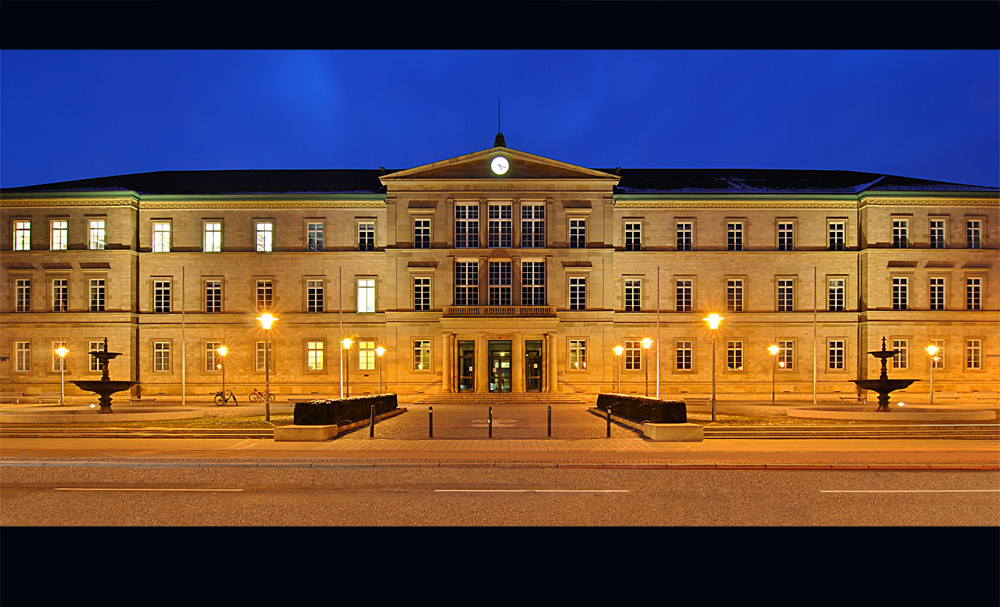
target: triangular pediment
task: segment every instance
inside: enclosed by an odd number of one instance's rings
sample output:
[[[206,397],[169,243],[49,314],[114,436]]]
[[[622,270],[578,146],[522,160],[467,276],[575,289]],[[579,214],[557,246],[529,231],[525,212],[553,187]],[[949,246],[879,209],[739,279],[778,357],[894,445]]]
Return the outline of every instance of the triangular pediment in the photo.
[[[495,147],[489,149],[409,169],[399,171],[379,177],[383,184],[412,180],[495,180],[499,182],[525,180],[573,180],[577,179],[598,180],[605,180],[612,185],[618,182],[619,176],[534,155],[504,147]],[[497,175],[491,169],[491,163],[497,156],[502,156],[508,161],[509,167],[505,174]]]

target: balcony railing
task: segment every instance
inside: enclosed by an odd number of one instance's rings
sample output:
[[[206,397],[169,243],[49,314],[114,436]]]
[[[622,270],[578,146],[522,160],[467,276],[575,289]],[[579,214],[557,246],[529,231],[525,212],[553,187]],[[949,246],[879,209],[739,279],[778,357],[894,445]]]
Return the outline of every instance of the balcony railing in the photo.
[[[530,317],[554,317],[555,313],[552,306],[447,306],[444,312],[444,316],[451,317],[485,317],[489,318]]]

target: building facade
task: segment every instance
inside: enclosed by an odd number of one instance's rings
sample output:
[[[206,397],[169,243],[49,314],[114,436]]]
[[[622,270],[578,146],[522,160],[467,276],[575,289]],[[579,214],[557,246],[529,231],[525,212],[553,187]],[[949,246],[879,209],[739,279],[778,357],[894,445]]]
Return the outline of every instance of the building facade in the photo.
[[[2,190],[2,370],[3,390],[35,394],[59,389],[61,362],[54,349],[66,345],[66,380],[96,378],[101,370],[87,353],[105,340],[121,356],[111,362],[111,378],[137,380],[143,397],[207,399],[225,382],[241,396],[267,381],[280,398],[394,391],[404,399],[439,393],[570,393],[585,398],[607,391],[667,397],[708,396],[714,379],[720,400],[831,400],[858,393],[851,379],[878,377],[878,361],[866,353],[886,345],[898,352],[889,364],[889,376],[929,380],[933,363],[934,390],[995,401],[1000,390],[1000,202],[997,189],[848,171],[589,169],[507,148],[500,135],[490,149],[406,170],[196,171],[148,173]],[[903,393],[908,400],[927,401],[929,382],[919,381]],[[278,319],[266,334],[257,318],[265,311]],[[703,319],[712,312],[724,317],[714,332]],[[89,398],[67,383],[67,395]],[[936,362],[924,349],[938,346]]]

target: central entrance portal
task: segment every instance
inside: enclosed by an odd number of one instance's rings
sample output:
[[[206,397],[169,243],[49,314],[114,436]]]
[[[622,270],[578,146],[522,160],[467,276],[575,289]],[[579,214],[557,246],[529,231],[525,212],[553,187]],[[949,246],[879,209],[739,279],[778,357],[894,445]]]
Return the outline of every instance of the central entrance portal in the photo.
[[[541,392],[542,386],[542,342],[539,340],[527,340],[525,344],[525,392]]]
[[[511,340],[490,340],[488,346],[489,392],[505,393],[511,391]]]

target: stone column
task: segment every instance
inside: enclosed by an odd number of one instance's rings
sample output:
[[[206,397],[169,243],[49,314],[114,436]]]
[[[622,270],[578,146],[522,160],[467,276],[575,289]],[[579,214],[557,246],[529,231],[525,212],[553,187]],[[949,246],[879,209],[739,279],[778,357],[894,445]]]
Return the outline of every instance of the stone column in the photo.
[[[557,337],[556,333],[548,333],[546,336],[546,361],[547,359],[546,372],[547,384],[549,392],[558,392],[557,353]]]
[[[512,345],[511,358],[511,393],[524,393],[526,375],[525,372],[525,352],[523,340],[523,336],[519,334],[514,334],[511,341]]]
[[[475,393],[489,393],[489,384],[488,365],[489,361],[488,354],[488,345],[486,337],[483,335],[476,336],[476,347],[475,358],[476,362],[475,377]]]
[[[442,381],[441,392],[445,393],[449,393],[453,392],[452,370],[454,367],[453,355],[454,349],[454,334],[446,332],[442,334],[442,342],[441,363],[442,367],[441,372]]]

